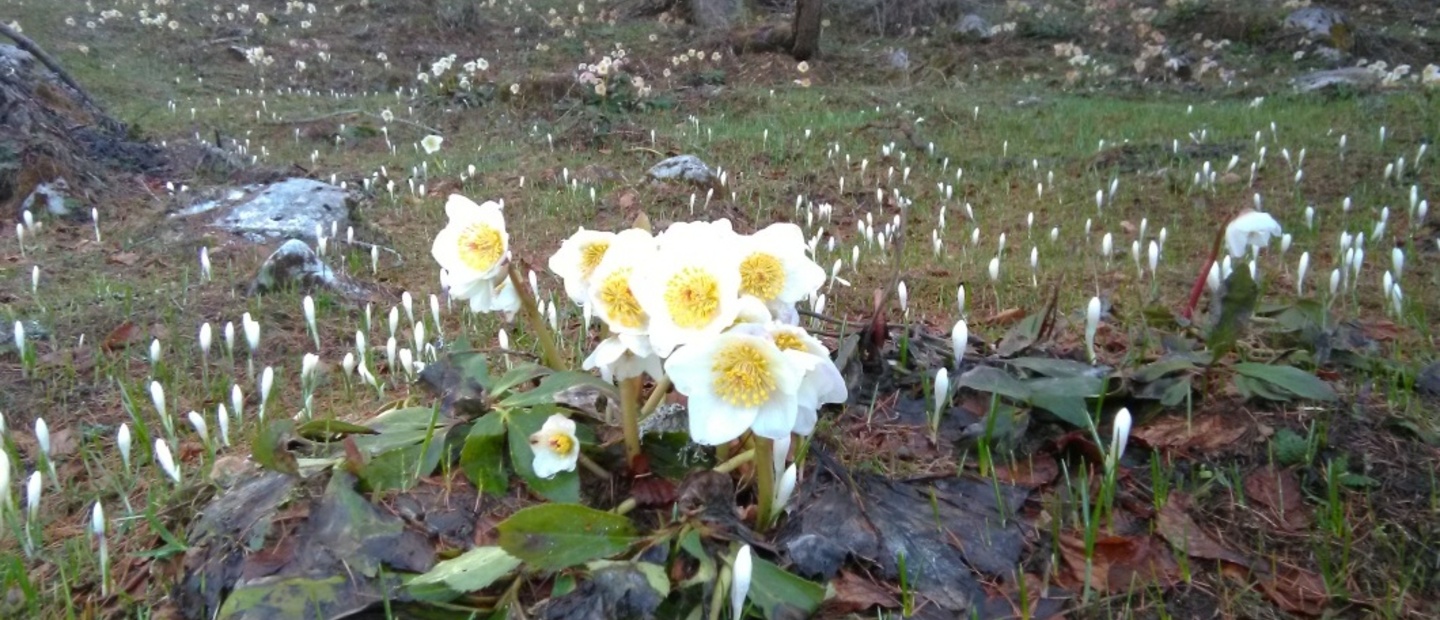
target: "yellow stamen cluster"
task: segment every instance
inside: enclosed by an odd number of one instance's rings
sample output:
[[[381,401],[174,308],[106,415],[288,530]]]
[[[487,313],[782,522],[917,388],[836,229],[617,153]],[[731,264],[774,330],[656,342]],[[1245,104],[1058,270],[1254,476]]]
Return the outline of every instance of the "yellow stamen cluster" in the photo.
[[[697,329],[708,325],[720,310],[721,300],[719,283],[713,274],[701,268],[692,266],[683,269],[673,275],[666,285],[664,300],[670,315],[676,326],[686,329]]]
[[[785,278],[783,266],[780,260],[774,256],[763,252],[755,252],[746,257],[740,264],[741,284],[741,289],[743,293],[755,296],[763,301],[771,301],[778,297],[783,289]]]
[[[581,276],[588,280],[605,255],[608,250],[610,245],[608,241],[599,241],[585,245],[580,251],[581,257]]]
[[[504,244],[502,237],[499,231],[485,224],[475,223],[466,228],[459,236],[459,254],[462,261],[466,266],[476,271],[484,272],[489,270],[495,266],[503,256]]]
[[[758,407],[768,401],[778,387],[769,358],[752,343],[738,342],[727,345],[716,354],[712,367],[713,389],[716,396],[733,406],[748,408]]]
[[[633,270],[627,267],[613,271],[599,284],[598,301],[606,310],[612,323],[619,327],[630,328],[640,328],[645,322],[646,316],[629,285],[629,279]]]
[[[783,351],[788,350],[805,351],[806,347],[800,337],[792,333],[781,331],[775,333],[772,339],[777,348]]]
[[[547,447],[558,455],[565,456],[570,454],[575,449],[575,444],[568,435],[557,433],[548,438]]]

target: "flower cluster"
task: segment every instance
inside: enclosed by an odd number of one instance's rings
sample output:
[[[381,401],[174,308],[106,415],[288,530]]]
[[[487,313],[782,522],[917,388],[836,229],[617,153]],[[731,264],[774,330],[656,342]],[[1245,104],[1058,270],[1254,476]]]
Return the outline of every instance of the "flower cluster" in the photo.
[[[469,92],[489,82],[482,77],[490,68],[490,62],[483,57],[463,62],[458,70],[452,71],[458,59],[457,54],[450,54],[434,61],[427,71],[419,72],[416,79],[422,84],[444,93]]]
[[[583,63],[577,66],[575,77],[577,83],[585,87],[598,98],[617,97],[629,94],[639,98],[647,97],[651,93],[651,88],[642,77],[625,72],[626,51],[618,46],[615,51],[595,63]]]
[[[566,295],[608,326],[610,335],[598,345],[583,365],[610,380],[623,380],[647,374],[655,378],[667,376],[679,392],[689,397],[690,436],[695,442],[714,446],[736,439],[749,429],[761,437],[785,441],[794,433],[806,435],[813,430],[820,405],[845,401],[846,388],[824,345],[799,326],[794,304],[811,295],[825,282],[826,272],[809,257],[802,231],[794,224],[775,224],[748,236],[736,233],[728,220],[676,223],[657,236],[638,228],[615,233],[581,229],[565,241],[549,262],[549,268],[563,279]]]

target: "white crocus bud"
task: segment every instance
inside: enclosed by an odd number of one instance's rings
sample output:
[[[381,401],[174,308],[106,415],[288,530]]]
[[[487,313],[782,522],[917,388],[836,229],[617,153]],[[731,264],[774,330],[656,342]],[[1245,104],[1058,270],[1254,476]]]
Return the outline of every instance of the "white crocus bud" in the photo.
[[[42,491],[42,475],[37,471],[32,473],[27,482],[26,489],[26,499],[27,521],[32,522],[36,521],[39,516]]]
[[[1405,265],[1405,254],[1402,248],[1398,247],[1392,248],[1392,261],[1395,280],[1399,280],[1402,277]]]
[[[968,337],[969,335],[967,323],[963,319],[957,321],[953,326],[951,334],[952,351],[955,368],[959,369],[968,349]]]
[[[355,356],[353,352],[347,352],[342,360],[342,368],[347,379],[355,372],[357,364]]]
[[[262,372],[259,384],[259,391],[260,403],[258,411],[258,417],[263,423],[265,410],[274,381],[274,372],[273,367],[267,366]]]
[[[1308,251],[1301,254],[1297,268],[1296,284],[1297,290],[1297,296],[1303,296],[1305,278],[1308,271],[1310,260],[1310,256]]]
[[[747,544],[740,548],[734,561],[730,597],[732,612],[732,618],[738,619],[743,617],[744,606],[751,584],[753,569],[752,547]]]
[[[202,363],[206,363],[212,346],[213,335],[210,323],[204,322],[199,329],[198,340],[202,355]]]
[[[320,343],[316,315],[316,307],[312,296],[306,295],[302,300],[302,308],[308,331],[311,335],[317,350],[320,348]]]
[[[784,471],[779,478],[776,486],[774,508],[778,514],[784,511],[789,500],[792,496],[797,484],[797,478],[798,472],[795,464],[791,463]]]
[[[158,339],[152,339],[148,352],[149,360],[152,367],[158,365],[161,358],[162,348]]]
[[[388,320],[389,334],[392,338],[397,335],[399,324],[399,308],[394,306],[393,305],[388,314]]]
[[[897,286],[897,293],[901,309],[903,313],[908,315],[908,290],[904,281],[900,281]]]
[[[217,419],[217,425],[220,435],[221,444],[226,447],[230,446],[229,433],[229,425],[230,423],[229,414],[224,404],[222,403],[217,405],[217,409],[216,413]]]
[[[196,411],[191,410],[187,415],[187,418],[204,445],[208,446],[209,442],[208,425],[203,417]]]
[[[1097,356],[1095,348],[1095,340],[1099,325],[1102,311],[1102,303],[1099,297],[1092,297],[1088,303],[1086,312],[1085,331],[1085,340],[1089,359],[1093,365],[1097,360]]]
[[[1125,450],[1132,424],[1132,417],[1127,408],[1121,408],[1117,413],[1113,422],[1111,450],[1106,459],[1107,469],[1113,471],[1118,465],[1119,461]]]
[[[181,473],[170,449],[164,439],[156,439],[154,445],[155,458],[164,473],[178,485],[182,482]]]
[[[131,459],[132,437],[131,432],[127,423],[122,423],[117,431],[116,444],[122,459],[122,464],[128,473],[130,466]]]
[[[234,411],[233,414],[237,420],[243,419],[243,411],[244,397],[243,392],[238,384],[232,384],[230,399],[231,407]]]
[[[250,352],[252,355],[257,351],[260,344],[261,328],[260,323],[252,318],[249,312],[242,314],[242,327]]]
[[[948,370],[942,367],[937,370],[934,380],[933,391],[933,401],[932,414],[934,418],[938,423],[939,416],[943,414],[949,399],[949,395],[950,383]]]
[[[989,277],[992,282],[998,282],[1000,275],[1000,261],[998,256],[990,259],[988,266],[988,273]]]
[[[235,344],[235,327],[233,322],[229,322],[227,321],[223,330],[223,344],[224,344],[227,356],[233,356]]]
[[[414,323],[413,298],[409,291],[404,291],[401,298],[402,304],[407,318],[407,322]]]

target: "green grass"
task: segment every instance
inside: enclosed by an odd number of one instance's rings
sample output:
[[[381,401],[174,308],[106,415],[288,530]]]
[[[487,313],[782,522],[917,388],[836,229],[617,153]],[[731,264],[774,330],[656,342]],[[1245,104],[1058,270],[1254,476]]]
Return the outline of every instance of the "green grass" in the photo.
[[[1372,96],[1303,97],[1275,88],[1256,106],[1254,88],[1207,83],[1203,94],[1101,87],[1064,89],[984,68],[961,81],[923,72],[900,79],[866,68],[857,43],[839,34],[804,89],[786,57],[728,55],[657,74],[692,43],[660,24],[583,22],[572,39],[540,25],[548,4],[514,19],[526,32],[487,43],[496,84],[531,83],[547,73],[566,73],[623,41],[656,90],[676,106],[626,114],[527,96],[469,109],[408,95],[415,73],[446,52],[474,54],[466,34],[437,26],[425,14],[403,21],[393,1],[317,19],[310,37],[336,40],[330,63],[290,47],[300,17],[280,17],[240,46],[264,45],[278,60],[263,72],[229,57],[204,3],[175,1],[172,12],[185,26],[174,32],[120,19],[89,33],[63,23],[84,8],[7,3],[17,19],[116,115],[155,141],[215,140],[232,149],[244,144],[262,166],[300,166],[315,178],[379,182],[359,207],[357,236],[398,250],[403,266],[384,258],[376,280],[416,295],[418,316],[438,286],[427,244],[444,223],[444,191],[505,200],[515,254],[541,274],[542,290],[563,298],[542,266],[561,240],[578,226],[619,230],[643,211],[657,227],[691,218],[691,201],[704,205],[704,190],[648,183],[643,172],[665,153],[693,153],[728,172],[733,195],[716,194],[693,217],[730,217],[745,232],[777,220],[806,222],[795,198],[834,205],[834,219],[806,229],[836,237],[833,253],[822,244],[815,261],[827,269],[838,257],[851,287],[828,290],[828,313],[857,321],[870,317],[871,291],[899,275],[909,289],[910,322],[948,333],[957,316],[955,287],[966,285],[971,334],[996,343],[1010,326],[993,318],[1014,307],[1035,313],[1056,288],[1062,350],[1082,351],[1083,308],[1097,294],[1113,304],[1106,337],[1123,350],[1101,354],[1111,364],[1137,366],[1162,352],[1141,310],[1182,305],[1218,226],[1257,195],[1295,238],[1283,261],[1273,245],[1259,260],[1265,302],[1293,302],[1295,262],[1303,250],[1312,253],[1307,298],[1324,292],[1341,231],[1370,231],[1383,206],[1392,213],[1385,240],[1369,240],[1360,287],[1335,301],[1334,318],[1397,326],[1374,359],[1379,371],[1345,375],[1354,392],[1372,378],[1375,396],[1354,405],[1415,429],[1383,433],[1402,445],[1407,476],[1427,463],[1420,440],[1440,436],[1434,405],[1412,393],[1414,370],[1435,358],[1440,289],[1433,230],[1407,217],[1411,184],[1428,196],[1440,179],[1431,152],[1402,184],[1382,180],[1384,165],[1414,154],[1440,120],[1433,93],[1412,88]],[[212,232],[185,235],[165,215],[184,198],[139,196],[101,209],[103,243],[95,244],[89,227],[54,221],[27,242],[23,260],[12,235],[0,243],[0,319],[38,319],[53,335],[37,344],[35,378],[22,378],[20,358],[0,351],[0,398],[17,490],[38,462],[31,428],[40,415],[75,443],[58,461],[64,489],[45,488],[38,555],[21,554],[13,511],[0,538],[0,581],[21,594],[0,608],[37,617],[79,616],[160,604],[173,583],[149,579],[105,602],[97,593],[98,566],[84,528],[96,500],[111,514],[110,554],[120,580],[176,558],[145,559],[192,520],[219,461],[248,455],[257,403],[242,336],[232,361],[221,354],[220,327],[248,311],[265,325],[255,369],[273,366],[278,374],[269,416],[288,416],[301,408],[299,358],[312,349],[296,292],[244,298],[243,287],[268,252]],[[1278,540],[1265,529],[1243,527],[1235,544],[1266,559],[1308,560],[1330,588],[1387,615],[1414,613],[1414,598],[1437,587],[1417,524],[1436,517],[1436,486],[1371,489],[1347,487],[1336,463],[1347,453],[1352,472],[1387,453],[1379,439],[1355,446],[1357,412],[1282,412],[1278,419],[1326,449],[1296,466],[1309,473],[1317,524],[1299,535]],[[320,292],[316,297],[323,368],[315,401],[316,413],[357,422],[398,402],[429,403],[393,374],[383,395],[343,379],[337,365],[363,325],[364,308]],[[1217,520],[1244,510],[1243,469],[1267,458],[1258,452],[1210,462],[1143,461],[1157,507],[1176,492],[1218,503]],[[1089,599],[1077,612],[1086,618],[1148,613],[1181,618],[1198,604],[1150,584],[1137,584],[1128,595]],[[166,387],[187,487],[173,488],[153,464],[150,438],[164,435],[145,389],[153,378]],[[235,384],[246,392],[245,421],[230,430],[235,447],[213,453],[199,442],[183,415],[192,409],[212,417]],[[1228,613],[1274,614],[1265,596],[1190,560],[1187,570]],[[1095,525],[1086,473],[1071,469],[1055,498],[1053,534]],[[442,316],[444,337],[491,347],[499,322],[455,308]],[[1407,253],[1404,314],[1389,319],[1379,283],[1396,240]],[[871,215],[878,229],[898,214],[904,220],[905,252],[897,261],[865,243],[855,226]],[[1159,273],[1138,275],[1128,252],[1143,219],[1147,242],[1167,231]],[[406,180],[423,159],[412,146],[430,131],[438,128],[446,143],[428,162],[430,195],[413,195]],[[371,369],[384,357],[388,305],[377,305],[369,336]],[[113,435],[122,421],[138,434],[131,472],[120,468]],[[1240,157],[1234,178],[1205,189],[1190,182],[1207,160],[1223,176],[1232,154]],[[206,320],[217,330],[210,368],[202,375],[195,331]],[[850,454],[850,463],[888,472],[911,466],[882,454]],[[369,279],[369,252],[341,248],[336,264]],[[717,95],[679,87],[698,73],[725,77]],[[1061,74],[1066,68],[1041,45],[1028,47],[1026,61]],[[378,29],[378,47],[339,42],[366,22]],[[998,283],[985,274],[1001,232],[1008,238]],[[200,283],[196,255],[201,246],[210,248],[216,282]],[[99,346],[127,320],[139,331],[128,346]],[[388,124],[388,136],[353,133],[356,125],[378,130],[386,108],[405,121]],[[567,187],[562,180],[604,169],[617,178]],[[1299,186],[1281,150],[1307,154]],[[876,188],[911,201],[904,211],[880,206]],[[152,370],[144,352],[153,337],[165,347],[160,366]],[[929,246],[942,208],[947,212],[940,257]],[[1097,252],[1104,233],[1114,234],[1116,254],[1109,263]],[[517,349],[534,349],[527,329],[508,327]],[[1118,192],[1098,211],[1093,196],[1118,179]],[[1247,176],[1262,146],[1267,158],[1253,186]],[[43,269],[38,297],[28,292],[31,266]],[[564,346],[580,357],[586,344],[570,330]],[[1303,225],[1306,205],[1318,211],[1313,232]],[[1032,246],[1038,251],[1037,287],[1028,263]],[[394,59],[391,70],[376,66],[378,49]],[[866,421],[885,405],[857,404]],[[124,252],[140,256],[134,266],[114,262]],[[209,184],[181,173],[175,183]],[[562,302],[571,326],[579,312]]]

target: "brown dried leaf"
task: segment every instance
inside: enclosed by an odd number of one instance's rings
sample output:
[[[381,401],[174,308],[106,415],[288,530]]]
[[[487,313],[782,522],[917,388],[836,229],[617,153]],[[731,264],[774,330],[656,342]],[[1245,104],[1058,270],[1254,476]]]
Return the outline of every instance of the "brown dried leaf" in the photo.
[[[127,320],[112,330],[103,343],[102,348],[107,351],[112,351],[125,348],[130,344],[140,341],[143,337],[142,333],[138,326],[132,322]]]
[[[895,608],[901,605],[887,588],[864,577],[848,571],[841,571],[839,576],[832,583],[835,590],[835,596],[827,600],[818,615],[822,617],[837,617],[864,612],[874,607],[887,608]]]
[[[1132,437],[1153,450],[1193,450],[1208,452],[1231,447],[1251,429],[1250,423],[1213,413],[1188,421],[1183,416],[1171,416],[1157,419],[1134,431]]]
[[[1272,519],[1285,530],[1294,531],[1307,528],[1311,521],[1311,512],[1303,500],[1298,477],[1293,469],[1279,469],[1272,465],[1267,465],[1251,472],[1244,480],[1243,485],[1247,498],[1265,510]]]
[[[1004,327],[1014,323],[1026,317],[1026,311],[1022,308],[1014,307],[1006,309],[981,320],[980,324]]]
[[[1010,466],[996,466],[994,472],[996,477],[1000,482],[1025,488],[1032,489],[1047,485],[1059,475],[1059,466],[1053,457],[1047,453],[1039,453],[1026,460],[1017,462]]]
[[[133,266],[140,260],[140,256],[136,253],[132,252],[121,252],[109,256],[108,261],[112,263],[127,266]]]
[[[1134,587],[1170,587],[1179,582],[1180,576],[1178,565],[1167,547],[1152,537],[1109,536],[1096,541],[1092,564],[1088,572],[1090,587],[1105,593],[1126,591]],[[1084,532],[1068,532],[1060,536],[1060,549],[1069,571],[1069,580],[1076,584],[1085,584],[1087,574]]]
[[[1244,566],[1250,566],[1248,558],[1226,547],[1215,540],[1195,523],[1188,513],[1189,498],[1176,492],[1159,512],[1156,518],[1156,532],[1168,542],[1175,549],[1195,558],[1223,561]]]
[[[1306,570],[1286,565],[1280,565],[1273,576],[1261,580],[1259,584],[1261,588],[1275,603],[1288,612],[1318,617],[1324,610],[1329,600],[1325,583],[1321,576]]]

